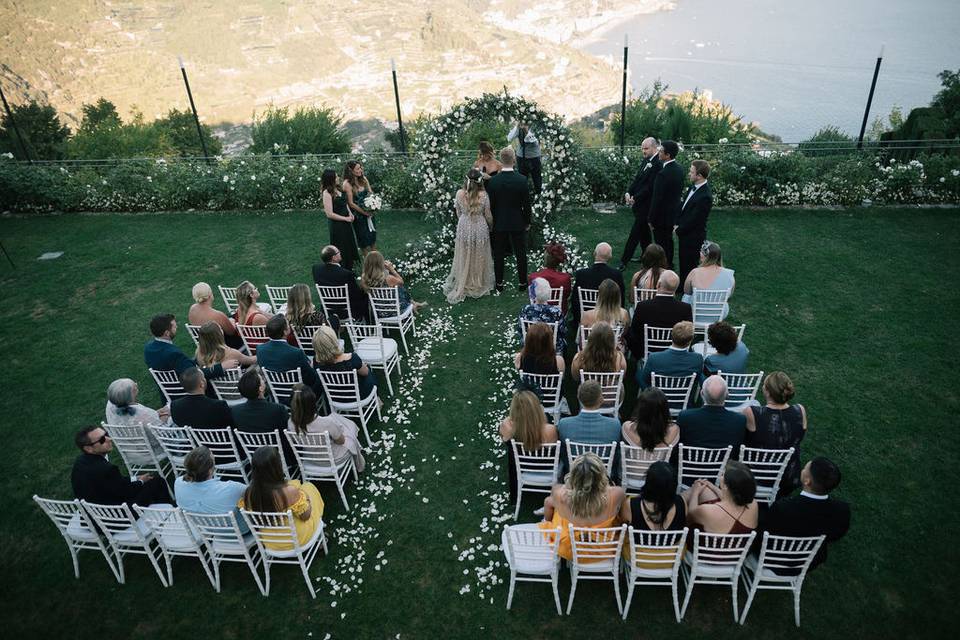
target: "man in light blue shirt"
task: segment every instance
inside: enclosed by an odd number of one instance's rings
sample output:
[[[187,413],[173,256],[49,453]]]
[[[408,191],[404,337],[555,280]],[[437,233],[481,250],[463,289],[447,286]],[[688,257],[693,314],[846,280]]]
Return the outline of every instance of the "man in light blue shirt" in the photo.
[[[183,511],[210,514],[234,513],[241,533],[246,535],[249,530],[237,506],[246,489],[244,484],[233,481],[222,481],[214,476],[214,457],[207,447],[201,446],[192,450],[184,459],[185,476],[176,478],[174,490],[177,503]]]
[[[617,418],[600,414],[603,401],[601,385],[595,380],[588,380],[580,385],[578,392],[578,398],[581,408],[579,415],[562,418],[558,424],[558,431],[560,439],[566,449],[565,441],[569,439],[573,442],[592,444],[607,444],[621,441],[621,424]],[[565,451],[562,462],[562,472],[564,476],[569,469],[569,452]],[[615,459],[614,469],[616,474],[617,467]]]

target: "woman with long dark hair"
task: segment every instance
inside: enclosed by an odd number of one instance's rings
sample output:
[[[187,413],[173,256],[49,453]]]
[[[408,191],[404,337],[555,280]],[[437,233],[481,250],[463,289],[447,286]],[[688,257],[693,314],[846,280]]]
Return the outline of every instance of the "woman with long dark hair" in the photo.
[[[651,453],[655,448],[669,446],[675,443],[679,436],[679,426],[671,419],[667,398],[661,390],[654,387],[650,387],[640,392],[635,405],[633,418],[623,423],[622,430],[622,437],[627,444],[640,447]]]
[[[658,287],[660,277],[663,272],[669,268],[664,249],[659,244],[651,243],[644,251],[641,257],[641,270],[635,273],[631,281],[630,290],[631,301],[635,304],[639,301],[633,300],[635,288],[654,289]]]
[[[298,382],[292,389],[289,420],[286,430],[298,434],[326,432],[329,436],[334,459],[338,464],[349,456],[353,456],[355,467],[359,473],[366,467],[358,437],[358,429],[356,424],[348,418],[335,413],[325,416],[317,416],[317,396],[311,388]]]
[[[652,464],[647,471],[644,484],[638,496],[625,500],[621,508],[620,517],[623,522],[631,524],[636,530],[653,531],[681,530],[686,523],[686,512],[684,499],[677,492],[677,481],[672,468],[667,462],[659,461]]]
[[[542,323],[536,323],[528,327],[522,351],[515,355],[515,365],[517,369],[530,374],[555,374],[564,371],[565,363],[562,356],[556,354],[553,335],[549,325]]]
[[[343,192],[338,188],[336,171],[332,169],[325,169],[321,177],[323,209],[329,225],[330,244],[335,245],[340,252],[342,260],[341,265],[348,270],[352,270],[354,262],[358,258],[357,246],[353,228],[354,215],[350,212]]]
[[[371,250],[376,250],[377,233],[374,224],[374,214],[364,208],[366,198],[373,193],[369,182],[364,174],[362,165],[357,160],[350,160],[344,165],[342,189],[348,208],[354,216],[353,226],[358,246],[364,256]]]

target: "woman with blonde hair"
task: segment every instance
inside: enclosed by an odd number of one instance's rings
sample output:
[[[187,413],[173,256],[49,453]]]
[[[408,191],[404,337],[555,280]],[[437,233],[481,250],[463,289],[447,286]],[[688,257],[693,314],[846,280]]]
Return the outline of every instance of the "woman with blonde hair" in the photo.
[[[578,352],[571,363],[571,375],[578,385],[579,382],[580,371],[597,372],[609,372],[624,371],[626,367],[626,361],[623,353],[616,348],[615,335],[611,325],[605,322],[598,322],[592,329],[586,344],[582,351]]]
[[[692,303],[694,289],[711,290],[728,290],[732,296],[735,286],[734,270],[724,267],[721,249],[717,243],[707,240],[702,245],[700,251],[700,264],[689,273],[683,285],[683,291],[682,302]],[[729,306],[725,304],[723,309],[721,321],[729,314]],[[706,320],[694,318],[694,322],[714,322],[715,319]]]
[[[605,322],[611,325],[630,326],[630,315],[621,305],[621,293],[617,284],[612,279],[604,279],[598,289],[597,306],[583,313],[580,322],[581,326],[590,327],[599,322]]]
[[[235,324],[229,316],[213,307],[214,294],[210,285],[204,282],[198,282],[192,289],[192,297],[195,301],[188,311],[188,324],[200,326],[210,321],[216,322],[223,331],[225,343],[229,346],[238,349],[243,348],[243,341],[237,331]]]
[[[358,429],[356,424],[348,418],[335,413],[325,416],[317,416],[317,396],[309,386],[299,383],[293,386],[290,407],[290,416],[288,420],[287,431],[298,434],[313,433],[328,433],[335,462],[339,463],[352,455],[357,472],[362,472],[366,466],[358,436]]]
[[[488,180],[502,170],[502,164],[496,159],[494,147],[487,141],[481,141],[478,146],[478,155],[473,167],[481,172],[483,181]]]
[[[339,335],[340,322],[336,314],[328,318],[324,312],[315,307],[309,287],[305,284],[299,283],[289,289],[285,312],[291,331],[287,337],[287,342],[293,346],[299,347],[296,337],[295,332],[300,331],[305,327],[312,326],[329,325]]]
[[[554,485],[551,494],[544,502],[544,521],[539,524],[542,529],[560,529],[559,556],[572,561],[572,555],[568,524],[578,527],[605,528],[617,526],[622,503],[625,496],[624,488],[610,484],[605,465],[595,453],[588,452],[575,459],[563,483]]]
[[[222,362],[226,359],[234,359],[238,361],[241,367],[246,367],[256,364],[256,357],[247,355],[232,347],[226,345],[223,332],[218,323],[210,321],[202,325],[198,331],[198,343],[195,354],[195,359],[200,367],[211,367]]]
[[[464,300],[467,296],[476,298],[490,293],[494,286],[494,270],[490,242],[490,230],[492,226],[492,218],[489,199],[482,185],[482,175],[479,169],[474,168],[468,172],[464,186],[455,194],[455,208],[458,218],[454,249],[454,257],[450,272],[443,286],[443,292],[449,304],[455,304]]]
[[[258,305],[257,301],[260,296],[259,290],[250,281],[243,281],[237,288],[236,292],[237,298],[237,309],[235,313],[234,318],[239,325],[264,325],[268,322],[269,318]]]
[[[502,421],[499,430],[501,441],[505,444],[507,452],[509,488],[511,502],[516,500],[516,469],[511,444],[513,440],[519,441],[528,452],[538,449],[544,444],[558,442],[558,433],[556,427],[548,422],[539,399],[531,390],[521,389],[514,393],[508,417]]]
[[[371,289],[385,287],[397,287],[401,313],[412,304],[415,313],[428,303],[414,301],[403,285],[404,281],[390,261],[385,260],[382,254],[377,251],[371,251],[364,257],[360,286],[364,291],[369,293]]]
[[[338,339],[332,328],[323,324],[316,332],[312,339],[315,354],[313,366],[320,371],[336,371],[340,372],[356,370],[358,375],[358,382],[361,398],[366,398],[376,389],[376,381],[369,368],[356,353],[344,353]]]

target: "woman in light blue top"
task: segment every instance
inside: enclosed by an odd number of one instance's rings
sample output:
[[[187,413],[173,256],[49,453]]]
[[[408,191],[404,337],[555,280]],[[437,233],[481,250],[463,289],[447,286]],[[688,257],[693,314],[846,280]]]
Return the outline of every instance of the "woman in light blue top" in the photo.
[[[733,292],[735,285],[734,270],[723,267],[721,250],[719,245],[708,240],[703,243],[700,252],[700,266],[691,271],[684,284],[684,294],[681,300],[689,304],[693,304],[693,293],[695,289],[706,290],[729,290],[728,298]],[[717,319],[714,317],[694,317],[694,323],[709,323]],[[725,303],[720,320],[725,319],[729,312],[729,306]]]
[[[233,511],[241,534],[248,534],[248,528],[237,507],[238,502],[246,490],[246,485],[233,481],[222,481],[214,476],[214,457],[206,446],[199,446],[188,453],[184,460],[185,475],[176,478],[174,487],[177,504],[186,512],[210,514],[223,514]]]
[[[739,340],[736,329],[724,320],[713,324],[708,328],[707,335],[708,342],[717,351],[705,359],[704,368],[706,375],[712,375],[722,371],[726,373],[739,374],[747,374],[747,362],[750,350]]]

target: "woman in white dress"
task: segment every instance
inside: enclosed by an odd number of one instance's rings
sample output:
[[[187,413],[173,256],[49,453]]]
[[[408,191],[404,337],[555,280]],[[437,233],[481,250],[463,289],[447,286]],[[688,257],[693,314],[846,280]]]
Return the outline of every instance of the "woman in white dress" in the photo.
[[[458,220],[455,242],[453,265],[443,287],[443,291],[449,303],[454,304],[462,301],[467,297],[480,297],[491,292],[495,284],[493,263],[490,242],[490,230],[492,223],[489,199],[482,185],[483,175],[480,170],[474,168],[468,172],[465,186],[456,193],[455,204]]]

